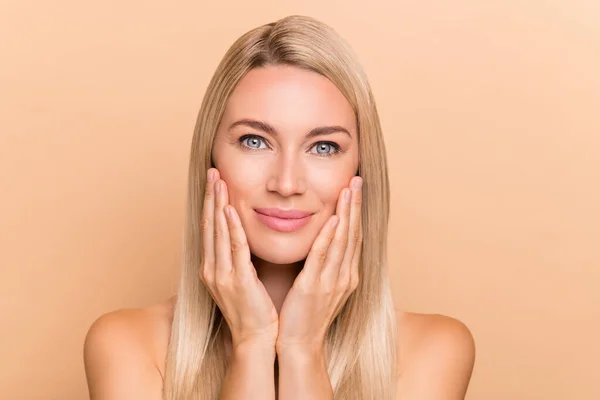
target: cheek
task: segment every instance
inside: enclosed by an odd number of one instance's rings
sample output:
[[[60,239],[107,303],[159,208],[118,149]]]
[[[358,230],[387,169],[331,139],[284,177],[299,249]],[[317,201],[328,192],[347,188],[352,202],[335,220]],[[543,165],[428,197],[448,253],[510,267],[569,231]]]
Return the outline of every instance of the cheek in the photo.
[[[259,182],[262,178],[264,167],[262,169],[260,163],[251,162],[242,157],[237,157],[230,155],[229,158],[230,162],[221,162],[219,166],[221,177],[228,185],[228,187],[237,188],[251,187]]]
[[[343,188],[343,186],[338,186],[335,190],[327,192],[326,196],[323,201],[327,210],[329,214],[333,214],[332,215],[336,213],[338,200],[340,193]]]
[[[318,196],[322,203],[328,207],[332,207],[335,209],[340,193],[343,188],[348,187],[353,174],[349,174],[345,169],[337,167],[329,170],[323,169],[313,171],[310,176],[310,186]]]
[[[228,167],[221,170],[221,178],[226,182],[228,190],[229,204],[233,205],[238,212],[243,212],[244,206],[251,203],[256,189],[260,183],[260,173],[253,173],[253,171],[248,168],[241,168],[238,166],[229,165]]]

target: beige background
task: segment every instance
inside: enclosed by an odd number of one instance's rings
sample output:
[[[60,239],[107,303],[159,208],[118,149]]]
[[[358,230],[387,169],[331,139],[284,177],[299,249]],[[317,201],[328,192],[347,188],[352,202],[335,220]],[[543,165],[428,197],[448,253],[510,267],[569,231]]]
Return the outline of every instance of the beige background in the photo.
[[[391,271],[398,306],[413,311],[449,314],[466,322],[477,340],[477,361],[467,399],[599,399],[600,277],[600,4],[597,0],[547,1],[369,1],[292,2],[124,1],[87,2],[64,0],[53,1],[2,1],[0,11],[0,307],[0,399],[86,399],[87,393],[82,361],[82,343],[88,327],[100,314],[120,307],[137,307],[162,300],[173,292],[180,254],[188,154],[194,121],[208,80],[229,45],[247,30],[290,14],[307,14],[323,20],[341,33],[357,51],[371,80],[380,111],[389,156],[393,203],[389,238]]]

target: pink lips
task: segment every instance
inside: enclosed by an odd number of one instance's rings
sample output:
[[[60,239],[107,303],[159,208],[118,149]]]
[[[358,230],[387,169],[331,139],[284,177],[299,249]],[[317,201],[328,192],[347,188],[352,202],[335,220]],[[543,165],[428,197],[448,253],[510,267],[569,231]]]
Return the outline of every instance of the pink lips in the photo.
[[[259,219],[268,227],[274,230],[282,232],[291,232],[299,229],[308,223],[312,215],[312,213],[299,210],[285,210],[274,208],[257,208],[255,210]]]

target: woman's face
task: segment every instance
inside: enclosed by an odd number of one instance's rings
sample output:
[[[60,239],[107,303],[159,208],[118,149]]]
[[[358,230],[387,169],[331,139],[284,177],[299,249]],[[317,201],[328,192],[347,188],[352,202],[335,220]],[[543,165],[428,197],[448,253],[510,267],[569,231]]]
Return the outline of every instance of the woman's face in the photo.
[[[269,66],[251,70],[241,80],[230,97],[212,149],[213,162],[227,185],[230,205],[234,206],[240,216],[252,254],[265,261],[277,264],[291,264],[306,258],[315,239],[328,218],[336,212],[337,201],[341,190],[348,186],[359,165],[359,151],[355,115],[351,106],[334,84],[321,74],[291,66]],[[305,225],[293,231],[283,232],[268,227],[256,212],[257,208],[273,208],[302,210],[312,214]],[[313,129],[323,127],[335,127],[313,136],[307,136]],[[262,125],[250,122],[239,122],[243,120],[261,121]]]

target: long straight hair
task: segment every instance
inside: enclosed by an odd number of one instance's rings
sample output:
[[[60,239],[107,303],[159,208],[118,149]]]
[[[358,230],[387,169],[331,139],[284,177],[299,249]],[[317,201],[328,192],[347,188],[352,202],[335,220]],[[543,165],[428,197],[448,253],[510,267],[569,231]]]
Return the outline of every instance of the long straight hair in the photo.
[[[289,65],[319,73],[335,84],[354,109],[358,128],[360,160],[359,174],[363,179],[362,219],[363,223],[363,244],[359,269],[359,284],[328,329],[325,346],[329,376],[336,400],[395,399],[397,375],[396,318],[387,269],[387,240],[389,209],[389,184],[386,153],[376,106],[368,80],[353,51],[344,39],[329,26],[310,17],[293,15],[259,27],[244,34],[231,46],[218,66],[205,93],[197,119],[191,145],[187,199],[187,215],[184,233],[182,268],[167,355],[163,394],[164,400],[218,400],[227,367],[222,326],[226,322],[209,292],[200,279],[199,270],[202,260],[201,218],[207,170],[213,165],[211,157],[213,143],[229,97],[239,81],[250,69],[273,65]]]

